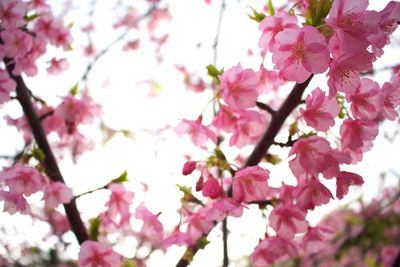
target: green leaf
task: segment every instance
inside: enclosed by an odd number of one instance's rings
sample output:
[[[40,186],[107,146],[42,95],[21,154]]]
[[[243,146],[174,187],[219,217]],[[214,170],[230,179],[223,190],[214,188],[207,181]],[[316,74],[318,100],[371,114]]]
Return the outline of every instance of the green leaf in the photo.
[[[182,186],[178,184],[177,186],[179,190],[185,194],[186,195],[187,195],[191,196],[192,194],[192,188],[190,187]]]
[[[112,180],[111,183],[123,183],[128,181],[128,173],[126,169],[120,176]]]
[[[75,96],[78,92],[79,83],[78,85],[78,83],[76,84],[71,88],[70,93],[71,95]]]
[[[43,151],[38,147],[35,145],[32,150],[31,153],[33,158],[34,158],[40,162],[41,163],[43,163],[45,159],[45,155]]]
[[[221,160],[226,160],[226,158],[224,154],[218,145],[214,150],[214,152],[217,158]]]
[[[218,76],[222,75],[224,71],[224,69],[218,70],[214,65],[210,64],[206,67],[207,69],[207,74],[213,78],[213,82],[216,84],[219,84],[220,82],[219,78]]]
[[[35,13],[30,15],[25,15],[24,18],[25,21],[30,22],[34,20],[39,17],[40,17],[40,14]]]
[[[270,16],[274,16],[275,15],[275,11],[272,3],[272,0],[269,0],[267,4],[268,11]]]
[[[89,236],[90,240],[96,241],[98,240],[100,224],[101,224],[101,221],[99,217],[97,217],[90,220],[89,232]]]
[[[125,259],[122,265],[122,267],[137,267],[137,265],[134,260],[130,259],[126,259],[126,261]]]
[[[253,12],[253,14],[248,14],[249,18],[259,23],[260,22],[267,16],[263,13],[257,12],[255,9],[251,8]],[[270,13],[270,10],[269,11]]]
[[[309,3],[310,4],[309,8],[305,11],[304,15],[306,19],[306,24],[309,25],[317,27],[322,25],[324,24],[324,20],[329,13],[331,8],[332,2],[332,0],[310,0]]]
[[[197,249],[203,249],[210,243],[204,235],[203,237],[198,240],[195,245]]]

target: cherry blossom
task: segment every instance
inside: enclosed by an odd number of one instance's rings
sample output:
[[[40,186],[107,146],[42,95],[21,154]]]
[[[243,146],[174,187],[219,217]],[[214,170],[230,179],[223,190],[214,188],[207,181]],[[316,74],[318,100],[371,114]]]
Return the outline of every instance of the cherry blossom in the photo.
[[[259,41],[259,46],[264,54],[268,51],[272,52],[276,42],[275,38],[278,33],[287,28],[298,28],[297,23],[297,17],[290,15],[287,13],[282,11],[278,11],[274,16],[267,16],[259,23],[259,28],[262,33],[261,37]]]
[[[342,148],[343,152],[348,150],[352,151],[356,151],[360,149],[369,149],[369,145],[375,138],[378,134],[378,127],[376,122],[364,120],[358,120],[347,119],[343,123],[340,129]]]
[[[351,104],[351,110],[354,117],[360,119],[371,120],[375,119],[382,106],[382,101],[380,93],[380,89],[379,85],[375,82],[369,79],[362,79],[354,94],[347,95],[346,97]]]
[[[383,84],[381,92],[381,96],[383,104],[381,112],[382,116],[386,119],[391,120],[395,120],[398,115],[397,111],[395,109],[399,104],[400,106],[400,87],[394,87],[393,84],[387,82]]]
[[[216,143],[217,141],[217,137],[214,132],[213,132],[208,128],[202,124],[202,118],[201,116],[196,120],[195,121],[191,120],[183,119],[181,123],[175,127],[175,130],[177,134],[181,136],[184,134],[188,134],[190,137],[193,143],[198,146],[203,146],[209,138],[212,142]]]
[[[267,121],[266,117],[257,111],[249,110],[239,112],[235,120],[235,127],[233,131],[233,134],[230,139],[229,144],[231,146],[235,146],[241,148],[247,145],[253,144],[257,142],[260,138],[264,132]]]
[[[143,224],[138,234],[142,241],[149,242],[152,246],[157,247],[161,246],[162,242],[164,238],[164,230],[163,226],[156,215],[152,214],[147,208],[142,205],[136,208],[135,214],[135,218],[143,221]]]
[[[274,191],[269,187],[267,181],[269,178],[269,171],[258,166],[252,166],[240,170],[236,172],[234,179],[232,188],[233,199],[239,202],[248,202],[264,200],[268,197],[272,195]]]
[[[272,59],[277,68],[282,76],[288,80],[303,83],[313,74],[322,73],[326,71],[329,65],[330,61],[329,53],[326,47],[326,42],[325,38],[316,28],[309,26],[304,26],[303,28],[297,29],[288,28],[284,30],[276,35],[276,44],[273,50],[273,55]]]
[[[50,65],[47,69],[48,73],[52,75],[57,75],[66,70],[67,68],[68,70],[69,65],[68,61],[65,58],[61,59],[56,59],[54,58],[50,60]]]
[[[320,88],[316,88],[316,89],[312,91],[311,95],[308,95],[306,99],[306,108],[300,110],[301,113],[307,125],[312,127],[318,131],[327,131],[330,127],[334,125],[334,118],[340,113],[340,108],[335,98],[326,97]]]
[[[19,212],[23,214],[27,214],[30,210],[29,204],[27,202],[23,195],[19,193],[11,192],[0,190],[0,199],[4,201],[4,212],[8,212],[10,215],[17,213],[15,212]]]
[[[121,256],[115,252],[110,246],[98,243],[98,242],[88,240],[82,243],[79,253],[78,258],[78,263],[80,267],[104,267],[121,266]]]
[[[269,217],[269,221],[270,225],[276,232],[278,236],[287,239],[293,239],[296,233],[301,233],[307,230],[308,223],[305,219],[307,212],[294,205],[286,204],[282,204],[274,208]]]
[[[354,173],[343,171],[337,175],[336,180],[336,196],[338,199],[342,199],[348,192],[350,184],[351,185],[361,185],[364,183],[363,178],[359,175]]]
[[[7,29],[20,27],[26,24],[26,21],[24,20],[24,16],[28,10],[28,7],[26,2],[17,1],[11,0],[4,0],[0,2],[0,9],[1,27]]]
[[[305,180],[298,186],[297,190],[296,198],[298,206],[304,209],[313,210],[317,206],[323,205],[328,203],[333,197],[332,193],[321,183],[314,177],[310,178],[312,179]]]
[[[51,209],[57,207],[60,203],[68,204],[73,197],[72,189],[68,187],[63,183],[59,182],[53,182],[46,186],[43,198],[45,201],[47,207]]]
[[[2,104],[6,102],[10,99],[10,93],[14,91],[16,87],[16,85],[15,81],[11,79],[6,71],[0,69],[0,104]]]
[[[328,240],[333,237],[334,232],[330,229],[325,227],[321,227],[317,226],[318,227],[308,227],[307,233],[303,236],[302,240],[304,248],[304,250],[308,253],[317,253],[321,251],[325,246],[324,242]]]
[[[256,105],[256,101],[258,97],[258,92],[259,76],[253,70],[249,69],[242,69],[242,66],[239,64],[238,66],[230,68],[223,73],[220,77],[220,94],[223,100],[231,107],[237,109],[242,109],[252,107]]]
[[[111,194],[108,202],[106,203],[107,207],[107,212],[109,215],[113,215],[122,214],[122,215],[131,213],[129,208],[131,204],[132,200],[134,196],[134,193],[126,190],[124,186],[122,184],[114,183],[113,183],[108,186],[108,188],[111,192]]]
[[[296,246],[291,241],[278,237],[269,237],[260,242],[257,246],[254,251],[250,256],[251,260],[253,266],[258,267],[262,267],[274,264],[274,263],[285,260],[289,257],[294,257],[298,255],[298,251]]]
[[[298,179],[305,176],[314,176],[322,172],[327,168],[328,156],[332,151],[330,144],[327,140],[321,137],[317,136],[312,136],[307,138],[301,139],[295,142],[295,143],[290,151],[289,156],[296,155],[289,163],[289,167],[293,173]]]
[[[46,178],[35,168],[27,166],[18,163],[13,166],[9,168],[4,169],[0,174],[0,180],[4,180],[5,184],[10,188],[10,192],[17,194],[24,194],[25,196],[29,196],[34,193],[43,190],[48,182]]]

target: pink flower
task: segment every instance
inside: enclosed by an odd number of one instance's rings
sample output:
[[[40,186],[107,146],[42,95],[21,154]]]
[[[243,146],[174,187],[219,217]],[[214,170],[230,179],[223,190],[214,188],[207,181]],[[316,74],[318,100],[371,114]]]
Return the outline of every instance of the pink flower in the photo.
[[[285,260],[289,257],[293,258],[297,256],[298,253],[295,245],[292,241],[284,239],[280,237],[268,237],[259,243],[252,254],[250,255],[252,266],[257,267],[263,267],[267,266],[272,265],[277,262]]]
[[[395,87],[390,83],[387,82],[383,84],[381,94],[383,104],[381,112],[383,117],[389,120],[395,120],[398,115],[397,111],[395,109],[399,104],[400,106],[400,87]]]
[[[360,149],[367,148],[371,142],[375,139],[378,134],[378,126],[376,122],[364,120],[354,120],[348,119],[343,122],[340,128],[341,139],[342,149],[344,151],[350,150],[351,151],[356,151]]]
[[[232,190],[233,199],[238,202],[244,202],[248,203],[253,201],[264,200],[274,192],[268,185],[267,181],[269,178],[269,171],[262,168],[258,166],[252,166],[240,170],[236,172],[233,183],[232,187],[233,191]]]
[[[112,267],[121,265],[121,256],[115,252],[110,246],[98,243],[98,242],[88,240],[82,243],[78,257],[78,261],[79,267]]]
[[[161,246],[164,239],[164,229],[161,223],[158,219],[158,216],[153,214],[142,204],[136,208],[135,214],[135,218],[144,221],[141,229],[138,233],[139,237],[141,238],[142,242],[149,242],[152,246],[156,248]]]
[[[204,146],[207,140],[210,139],[213,143],[217,143],[217,137],[214,132],[213,132],[207,127],[202,124],[202,116],[200,116],[197,120],[193,121],[191,120],[183,119],[181,123],[175,127],[175,131],[178,135],[182,136],[184,134],[188,134],[190,137],[193,143],[198,146]]]
[[[187,239],[187,235],[179,230],[177,227],[175,230],[164,239],[162,245],[163,249],[166,249],[173,245],[181,246],[184,245],[188,245]]]
[[[275,207],[272,211],[269,217],[269,221],[270,225],[275,231],[279,237],[286,239],[293,239],[296,233],[301,233],[307,231],[308,222],[305,220],[307,212],[292,204],[282,204]]]
[[[207,217],[208,208],[202,208],[197,211],[189,216],[188,221],[188,225],[186,234],[187,236],[187,240],[189,244],[195,244],[200,237],[204,234],[206,234],[214,227],[214,223],[211,218]]]
[[[272,52],[276,42],[275,38],[277,34],[287,28],[298,28],[297,23],[297,17],[289,14],[285,12],[278,11],[274,16],[267,16],[260,22],[259,26],[259,30],[262,31],[262,35],[259,41],[259,46],[262,50],[263,54],[270,50]]]
[[[207,215],[211,220],[218,221],[222,221],[228,216],[239,217],[242,215],[243,211],[243,206],[231,198],[223,197],[213,203],[211,208],[208,210]]]
[[[255,106],[258,96],[259,76],[253,70],[249,69],[242,69],[240,63],[237,67],[233,67],[223,73],[220,77],[220,93],[222,98],[228,106],[234,109],[243,109]]]
[[[32,36],[25,32],[21,30],[17,29],[11,29],[0,32],[0,35],[4,43],[4,45],[2,46],[5,56],[12,58],[17,57],[23,57],[31,50],[33,42],[32,37]]]
[[[13,28],[17,28],[22,26],[26,24],[24,17],[28,10],[28,7],[26,2],[11,0],[2,0],[0,3],[0,9],[1,27],[5,29]]]
[[[71,135],[76,133],[78,125],[83,124],[87,124],[92,122],[94,118],[100,114],[100,106],[94,102],[89,96],[85,94],[81,99],[79,99],[72,95],[68,95],[64,100],[55,110],[54,115],[57,116],[64,121],[65,125],[64,127],[60,127],[57,131],[60,136],[61,137],[65,135]]]
[[[20,212],[22,214],[28,214],[30,210],[29,204],[27,202],[23,195],[19,193],[11,192],[4,191],[0,190],[0,199],[4,201],[4,212],[7,212],[12,215],[16,213],[16,212]]]
[[[10,100],[10,93],[14,91],[16,88],[16,84],[14,80],[9,77],[8,73],[4,70],[0,69],[0,104],[2,104]]]
[[[108,186],[108,188],[111,192],[111,194],[109,200],[106,204],[108,209],[107,208],[107,212],[109,215],[113,215],[122,214],[120,215],[130,214],[130,206],[135,193],[128,191],[127,191],[123,185],[118,183],[113,183]]]
[[[300,29],[294,29],[288,28],[277,34],[276,39],[276,44],[273,51],[272,60],[276,67],[287,80],[294,81],[298,83],[302,83],[308,79],[312,73],[322,73],[329,67],[330,59],[325,38],[316,28],[310,26],[306,26]]]
[[[210,176],[203,185],[202,190],[202,192],[203,196],[208,197],[212,198],[210,199],[215,199],[219,197],[221,195],[222,191],[222,189],[218,181],[218,180],[211,176]]]
[[[236,116],[234,115],[234,111],[227,106],[221,105],[218,113],[214,118],[212,124],[212,125],[218,129],[224,130],[224,131],[228,132],[232,132],[235,130],[236,124]]]
[[[327,168],[328,156],[332,151],[330,144],[327,140],[321,137],[317,136],[312,136],[307,138],[301,139],[295,142],[288,156],[295,155],[297,156],[289,162],[289,166],[292,172],[298,179],[305,176],[316,176]]]
[[[306,99],[306,108],[300,110],[301,113],[307,125],[313,128],[318,131],[327,131],[330,127],[334,125],[334,118],[340,113],[340,108],[335,98],[326,97],[319,87],[312,91],[311,95],[308,95]]]
[[[388,245],[382,248],[381,255],[383,263],[383,267],[389,267],[393,266],[393,263],[396,258],[396,257],[400,250],[400,246]]]
[[[361,80],[359,85],[354,93],[345,97],[351,104],[351,110],[355,118],[369,120],[375,119],[381,109],[382,105],[381,97],[380,92],[381,91],[379,85],[375,82],[366,78]]]
[[[61,73],[65,70],[68,69],[69,65],[68,61],[64,58],[62,59],[58,59],[52,58],[50,62],[50,66],[47,68],[48,74],[53,75],[57,75]]]
[[[364,183],[363,178],[359,175],[354,173],[342,171],[337,175],[336,180],[336,196],[338,199],[342,199],[348,192],[350,184],[351,185],[361,185]]]
[[[44,199],[46,203],[46,207],[51,208],[49,209],[55,208],[60,204],[62,203],[67,204],[70,202],[73,197],[72,189],[66,186],[64,183],[60,182],[53,182],[46,186],[45,191],[43,198]]]
[[[322,250],[324,249],[324,242],[329,240],[329,239],[333,237],[333,231],[328,228],[324,227],[309,227],[306,234],[303,236],[302,240],[304,248],[304,250],[308,253],[317,253]]]
[[[329,90],[329,96],[336,97],[337,91],[343,92],[346,94],[353,94],[360,83],[360,72],[365,71],[372,69],[372,63],[374,59],[374,55],[365,50],[352,53],[344,53],[340,52],[340,54],[334,57],[331,62],[329,70],[327,75],[329,76],[328,82]]]
[[[250,110],[244,110],[237,114],[235,122],[235,126],[232,137],[230,138],[229,145],[231,146],[235,146],[239,148],[256,143],[260,139],[266,128],[267,122],[266,118],[260,113],[256,111]]]
[[[367,37],[370,32],[369,26],[363,23],[366,9],[368,6],[368,0],[351,1],[345,0],[335,0],[332,5],[329,16],[326,20],[327,24],[334,29],[335,35],[330,39],[337,39],[342,51],[351,52],[364,50],[369,44]]]
[[[9,187],[10,192],[18,194],[24,194],[25,196],[29,196],[34,193],[43,190],[45,186],[48,182],[47,180],[36,168],[25,166],[19,163],[18,163],[13,166],[9,168],[4,169],[0,174],[0,180],[4,180],[6,185]]]
[[[333,197],[332,193],[321,183],[314,177],[306,180],[302,180],[301,184],[297,186],[297,190],[296,198],[298,206],[303,209],[314,210],[315,206],[319,206],[328,203]]]
[[[391,1],[383,10],[378,13],[379,27],[375,27],[376,30],[367,37],[372,46],[373,51],[375,55],[379,57],[383,54],[383,47],[390,43],[390,35],[397,29],[398,25],[398,19],[400,16],[400,2]],[[377,12],[371,11],[366,11],[369,13],[373,14]],[[367,21],[369,18],[366,18]]]
[[[55,209],[47,209],[46,212],[47,222],[50,224],[55,235],[61,236],[62,235],[69,230],[70,230],[70,225],[68,220],[65,215],[59,212]]]

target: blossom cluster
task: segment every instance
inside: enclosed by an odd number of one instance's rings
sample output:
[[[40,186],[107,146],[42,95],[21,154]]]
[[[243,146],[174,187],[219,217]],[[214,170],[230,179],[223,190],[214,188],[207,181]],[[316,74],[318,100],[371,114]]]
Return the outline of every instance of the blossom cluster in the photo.
[[[382,56],[384,46],[390,43],[390,36],[396,29],[400,19],[400,3],[392,1],[381,11],[367,10],[368,0],[356,1],[336,0],[325,10],[319,9],[324,1],[303,1],[307,5],[298,5],[299,11],[307,20],[299,27],[299,19],[291,12],[279,10],[272,16],[266,16],[260,23],[261,36],[259,46],[263,55],[271,55],[276,70],[268,71],[262,65],[260,70],[244,69],[240,64],[218,74],[217,98],[219,109],[210,125],[203,125],[202,120],[183,120],[176,130],[178,134],[189,134],[194,144],[204,147],[207,139],[220,146],[217,136],[226,133],[231,134],[229,145],[241,148],[258,143],[261,137],[271,125],[279,112],[261,102],[265,95],[273,95],[274,91],[265,89],[264,83],[277,83],[294,82],[307,85],[314,75],[326,73],[327,84],[316,88],[307,95],[289,132],[289,168],[297,181],[296,185],[282,184],[280,188],[269,187],[269,171],[260,166],[249,166],[242,162],[243,168],[235,167],[224,157],[215,156],[204,163],[197,163],[197,168],[201,173],[195,189],[210,199],[205,206],[197,210],[192,208],[188,220],[188,230],[193,223],[190,219],[200,217],[213,223],[223,220],[230,213],[238,215],[236,211],[244,205],[255,203],[263,203],[274,206],[268,218],[268,229],[273,230],[274,236],[269,233],[257,246],[251,257],[254,266],[265,266],[287,258],[311,252],[330,230],[311,226],[307,220],[307,213],[335,198],[342,199],[348,192],[350,186],[363,185],[363,176],[346,170],[345,165],[354,164],[360,161],[366,151],[370,150],[378,132],[378,125],[384,119],[395,120],[398,116],[396,109],[400,103],[400,86],[398,73],[381,86],[363,74],[372,69],[374,61]],[[210,228],[204,220],[196,233],[195,238],[208,234]],[[224,216],[217,218],[208,215],[216,208],[221,214],[221,201],[225,203]],[[331,192],[324,181],[333,179],[336,183],[336,193]],[[264,72],[274,72],[279,79],[268,80],[262,77]],[[336,142],[329,138],[330,132],[336,130],[340,136]],[[309,126],[313,131],[305,133],[299,129],[302,122],[305,130]],[[186,175],[194,170],[193,166],[189,171],[183,171]],[[213,171],[217,167],[220,173]],[[188,236],[194,234],[187,231]],[[269,104],[276,105],[272,100]]]

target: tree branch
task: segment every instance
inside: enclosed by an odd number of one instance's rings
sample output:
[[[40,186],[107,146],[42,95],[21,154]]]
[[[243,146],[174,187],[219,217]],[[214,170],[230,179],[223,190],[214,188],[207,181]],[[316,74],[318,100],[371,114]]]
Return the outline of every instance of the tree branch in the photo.
[[[304,83],[299,84],[295,84],[291,92],[286,99],[282,106],[277,110],[272,118],[270,123],[261,139],[254,149],[252,153],[251,153],[243,167],[255,166],[261,161],[263,157],[267,152],[270,147],[273,143],[276,136],[287,118],[293,111],[301,102],[302,95],[307,87],[313,76],[312,74]],[[193,257],[197,253],[198,249],[195,245],[190,245],[186,250],[184,254],[179,261],[175,267],[185,267],[189,265]],[[232,187],[230,187],[227,192],[227,194],[230,198],[232,195]],[[202,238],[207,236],[209,234],[203,234]]]
[[[228,233],[227,222],[227,218],[225,218],[222,223],[222,227],[223,243],[223,267],[228,267],[229,263],[228,248]]]
[[[10,76],[16,82],[17,86],[16,90],[17,98],[23,109],[26,118],[32,131],[34,137],[38,146],[45,155],[44,164],[46,173],[51,180],[65,183],[53,153],[48,142],[43,128],[41,124],[41,120],[37,114],[31,100],[31,95],[21,76],[15,76],[11,73],[14,68],[14,64],[11,59],[6,58],[4,61]],[[89,239],[87,230],[82,220],[74,199],[72,199],[70,203],[63,205],[71,228],[77,239],[80,244]]]

